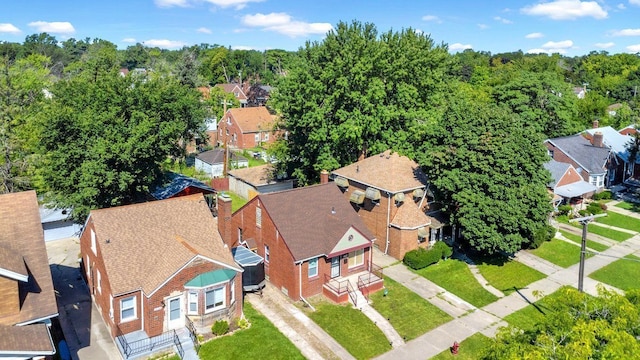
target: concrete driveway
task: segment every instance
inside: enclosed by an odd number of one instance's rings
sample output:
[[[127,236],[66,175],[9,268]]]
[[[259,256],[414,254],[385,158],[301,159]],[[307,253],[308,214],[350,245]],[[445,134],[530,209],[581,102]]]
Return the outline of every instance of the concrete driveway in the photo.
[[[73,359],[93,359],[98,360],[123,359],[111,336],[97,309],[93,304],[87,287],[81,275],[78,261],[80,252],[79,241],[77,237],[46,242],[46,246],[55,289],[59,313],[59,321]]]

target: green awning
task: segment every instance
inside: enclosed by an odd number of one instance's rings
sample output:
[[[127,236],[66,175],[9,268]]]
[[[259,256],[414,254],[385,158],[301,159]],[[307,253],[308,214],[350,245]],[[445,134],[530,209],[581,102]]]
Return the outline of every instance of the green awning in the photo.
[[[185,287],[200,288],[206,287],[214,284],[223,282],[231,280],[236,275],[236,271],[228,269],[221,269],[201,274],[195,277],[186,284]]]

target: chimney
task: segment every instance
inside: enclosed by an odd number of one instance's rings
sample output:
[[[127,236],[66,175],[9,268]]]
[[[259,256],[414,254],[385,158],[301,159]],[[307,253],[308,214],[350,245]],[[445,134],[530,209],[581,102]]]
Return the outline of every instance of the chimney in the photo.
[[[320,184],[325,184],[329,182],[329,174],[327,170],[322,170],[320,174]]]
[[[592,124],[594,129],[599,127],[599,121],[596,119],[597,120],[593,120],[593,124]]]
[[[603,147],[603,136],[602,132],[598,131],[594,133],[592,140],[592,145],[598,147]]]
[[[231,248],[234,244],[234,239],[232,239],[231,230],[231,217],[232,213],[231,209],[232,201],[230,197],[225,194],[219,194],[217,203],[218,211],[218,230],[222,239],[225,244]]]

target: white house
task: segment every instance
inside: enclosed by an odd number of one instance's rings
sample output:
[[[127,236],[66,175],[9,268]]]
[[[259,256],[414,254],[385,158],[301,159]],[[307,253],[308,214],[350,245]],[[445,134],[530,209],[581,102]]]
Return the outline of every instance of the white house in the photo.
[[[196,170],[201,171],[207,174],[212,178],[223,176],[225,152],[225,149],[219,148],[199,153],[195,159],[195,166]],[[249,166],[247,159],[230,151],[229,154],[230,161],[229,165],[229,169],[245,168]]]

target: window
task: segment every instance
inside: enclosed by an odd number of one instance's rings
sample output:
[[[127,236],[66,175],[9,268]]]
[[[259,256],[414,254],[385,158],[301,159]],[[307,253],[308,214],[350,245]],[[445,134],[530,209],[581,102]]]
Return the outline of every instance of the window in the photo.
[[[99,293],[101,293],[101,274],[99,270],[97,268],[96,270],[97,288]]]
[[[189,292],[188,297],[188,313],[191,314],[197,314],[198,310],[198,293],[196,292]]]
[[[264,261],[268,263],[270,258],[269,247],[268,245],[265,245],[265,254]]]
[[[365,264],[364,263],[364,249],[360,249],[349,253],[348,256],[349,260],[348,261],[348,267],[351,268]]]
[[[91,248],[93,252],[93,253],[97,255],[96,244],[96,235],[93,229],[92,228],[90,233],[91,237]]]
[[[233,280],[229,283],[230,291],[230,303],[233,303],[235,300],[235,280]]]
[[[261,227],[261,208],[257,207],[256,208],[256,226]]]
[[[237,237],[238,235],[238,243],[241,243],[243,239],[242,234],[242,228],[238,228]]]
[[[260,142],[260,134],[258,133],[254,135],[254,138],[255,142]]]
[[[316,258],[309,260],[308,265],[308,277],[314,277],[318,275],[318,259]]]
[[[130,296],[132,297],[125,298],[121,300],[120,313],[120,320],[125,321],[132,320],[136,318],[136,296]]]
[[[266,133],[264,135],[264,141],[268,141],[269,139],[269,135],[270,134]]]
[[[206,312],[210,312],[214,310],[224,306],[224,296],[225,294],[224,287],[220,287],[222,288],[213,289],[205,292],[205,304]]]

